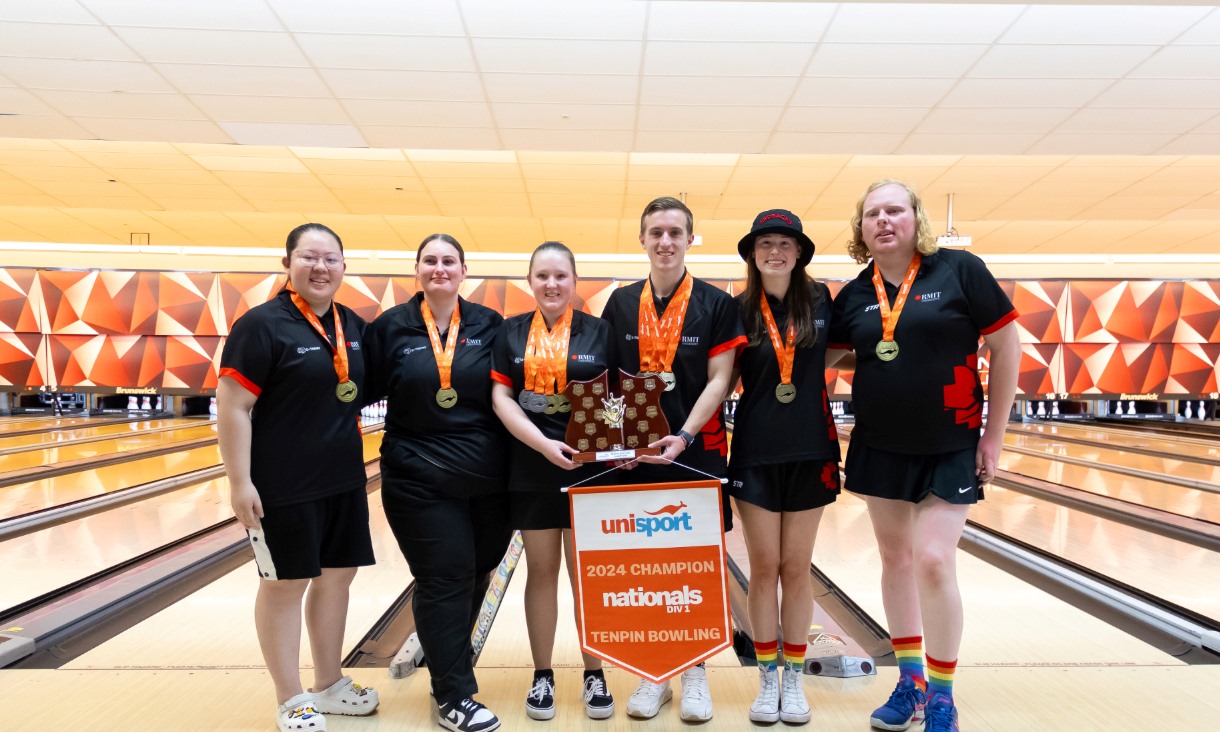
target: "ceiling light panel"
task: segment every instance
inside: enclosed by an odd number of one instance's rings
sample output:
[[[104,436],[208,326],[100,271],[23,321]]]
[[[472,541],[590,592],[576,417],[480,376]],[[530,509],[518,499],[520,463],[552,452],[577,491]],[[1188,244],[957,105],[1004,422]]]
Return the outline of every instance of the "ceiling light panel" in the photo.
[[[533,39],[564,38],[621,40],[637,40],[643,38],[648,3],[587,3],[521,2],[505,3],[494,0],[463,0],[460,4],[467,30],[473,38],[529,38]]]
[[[998,45],[991,48],[968,73],[968,77],[981,79],[1002,78],[1087,78],[1116,79],[1122,77],[1158,51],[1156,46],[1031,45]]]

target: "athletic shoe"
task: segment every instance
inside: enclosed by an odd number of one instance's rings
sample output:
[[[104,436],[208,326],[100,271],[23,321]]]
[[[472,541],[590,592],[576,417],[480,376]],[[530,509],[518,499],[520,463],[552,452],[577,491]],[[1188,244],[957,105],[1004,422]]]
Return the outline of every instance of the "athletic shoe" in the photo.
[[[871,725],[876,728],[898,732],[905,730],[914,722],[922,718],[926,697],[925,692],[917,687],[910,676],[902,676],[886,704],[874,711],[870,720]]]
[[[783,722],[793,724],[804,724],[810,721],[811,714],[803,683],[803,673],[786,667],[783,672],[781,709],[779,717]]]
[[[925,723],[925,732],[959,732],[956,709],[952,698],[948,695],[939,693],[933,695],[927,700]]]
[[[379,698],[377,690],[354,683],[350,676],[343,676],[340,680],[325,690],[315,693],[315,708],[323,714],[332,714],[362,716],[373,713],[378,708]]]
[[[585,672],[583,697],[585,704],[587,716],[591,719],[608,719],[614,714],[614,700],[607,687],[604,675],[601,670]]]
[[[627,710],[628,715],[637,718],[650,719],[657,715],[661,707],[672,699],[672,692],[669,681],[658,684],[642,679],[636,690],[629,698]]]
[[[713,712],[712,701],[706,675],[706,669],[702,666],[695,666],[683,672],[682,681],[681,718],[686,721],[692,721],[701,722],[711,720]]]
[[[458,701],[439,704],[439,725],[453,732],[490,732],[500,727],[500,721],[493,713],[480,703],[470,698],[464,698]]]
[[[307,692],[296,695],[277,707],[276,720],[280,732],[297,732],[301,731],[318,732],[324,732],[327,728],[325,717],[317,709],[315,705],[314,694]]]
[[[552,673],[548,672],[535,673],[533,685],[525,700],[526,713],[531,719],[540,720],[551,720],[555,715],[554,688],[554,678]]]
[[[780,719],[779,676],[779,672],[775,669],[764,669],[760,667],[759,672],[760,691],[750,709],[749,718],[752,722],[773,723]]]

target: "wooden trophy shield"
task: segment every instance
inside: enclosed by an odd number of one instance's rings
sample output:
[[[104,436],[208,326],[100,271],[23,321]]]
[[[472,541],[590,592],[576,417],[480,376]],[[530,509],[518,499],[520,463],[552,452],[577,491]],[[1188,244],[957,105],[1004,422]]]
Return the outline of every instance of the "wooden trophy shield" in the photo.
[[[608,380],[608,371],[589,381],[569,381],[563,393],[572,406],[564,442],[579,451],[571,458],[578,463],[632,460],[642,455],[659,455],[661,450],[647,446],[670,433],[668,423],[659,402],[666,385],[657,374],[634,376],[620,370],[619,395],[611,391]]]

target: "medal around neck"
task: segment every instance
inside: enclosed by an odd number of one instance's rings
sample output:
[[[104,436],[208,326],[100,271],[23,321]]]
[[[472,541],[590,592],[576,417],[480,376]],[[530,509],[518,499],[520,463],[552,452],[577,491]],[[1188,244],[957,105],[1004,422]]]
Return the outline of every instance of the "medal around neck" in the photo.
[[[898,357],[899,351],[899,347],[896,341],[890,340],[883,340],[878,342],[875,351],[878,358],[883,361],[887,362],[892,361]]]
[[[358,394],[358,387],[354,382],[347,380],[338,384],[336,388],[336,396],[341,402],[348,403],[353,402],[356,398]]]
[[[571,457],[575,463],[606,462],[621,460],[633,460],[642,455],[660,455],[661,449],[647,446],[670,434],[669,425],[659,403],[666,383],[656,374],[631,375],[620,370],[618,395],[610,390],[608,371],[591,380],[569,382],[563,392],[570,414],[564,442],[579,452]]]
[[[796,389],[795,385],[788,383],[789,384],[780,383],[775,390],[776,399],[780,402],[785,404],[790,403],[796,398]]]
[[[456,390],[452,388],[440,388],[436,394],[436,401],[439,406],[446,409],[452,408],[457,402],[458,396]]]

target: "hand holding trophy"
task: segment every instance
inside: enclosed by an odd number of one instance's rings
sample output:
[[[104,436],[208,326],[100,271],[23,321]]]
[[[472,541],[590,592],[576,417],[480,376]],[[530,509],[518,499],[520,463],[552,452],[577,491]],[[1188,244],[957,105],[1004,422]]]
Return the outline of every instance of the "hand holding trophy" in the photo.
[[[569,381],[563,393],[570,404],[571,412],[564,442],[578,451],[572,458],[575,463],[633,460],[644,455],[660,455],[661,449],[647,447],[669,433],[669,426],[660,404],[661,394],[666,390],[666,383],[656,374],[632,375],[620,370],[619,395],[610,391],[608,371],[589,381]]]

